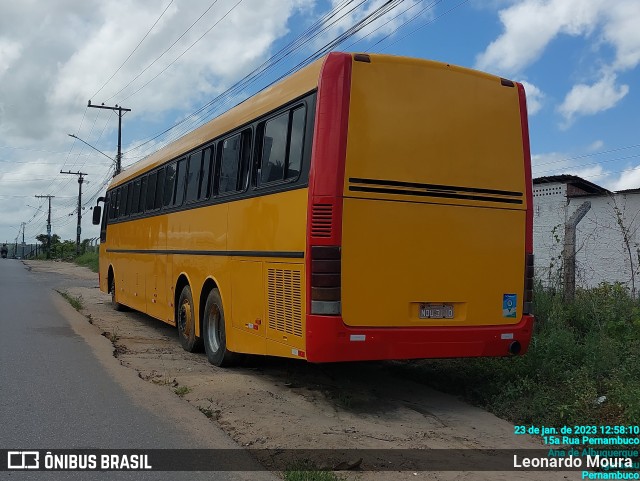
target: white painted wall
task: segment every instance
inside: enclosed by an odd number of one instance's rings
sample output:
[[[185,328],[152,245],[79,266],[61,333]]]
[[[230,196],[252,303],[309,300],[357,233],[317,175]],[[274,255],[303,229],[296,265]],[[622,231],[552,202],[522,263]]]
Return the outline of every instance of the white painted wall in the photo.
[[[633,289],[632,270],[635,274],[635,285],[636,293],[640,292],[640,193],[616,193],[612,195],[594,195],[567,199],[566,194],[567,188],[565,184],[534,184],[534,246],[536,277],[548,285],[561,286],[562,251],[564,240],[564,223],[578,207],[586,201],[591,201],[591,208],[578,225],[576,239],[576,285],[580,287],[594,287],[603,282],[620,282]],[[625,229],[629,231],[631,259],[616,215],[616,205]]]
[[[546,285],[557,285],[561,280],[559,274],[562,263],[561,257],[564,239],[564,226],[566,215],[567,200],[566,195],[567,188],[565,184],[557,183],[533,185],[534,223],[534,249],[535,275]]]

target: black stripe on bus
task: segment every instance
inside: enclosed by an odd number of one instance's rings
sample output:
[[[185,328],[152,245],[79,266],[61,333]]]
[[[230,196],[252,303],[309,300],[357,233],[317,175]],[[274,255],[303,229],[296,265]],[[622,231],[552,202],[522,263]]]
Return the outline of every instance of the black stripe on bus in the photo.
[[[349,182],[353,183],[362,184],[378,185],[396,187],[402,187],[423,189],[448,192],[464,192],[478,194],[513,196],[521,197],[523,196],[522,192],[500,190],[469,187],[454,186],[434,184],[428,184],[400,181],[357,178],[349,178]]]
[[[522,199],[507,198],[460,194],[432,191],[413,191],[396,189],[350,186],[349,189],[351,191],[400,195],[408,195],[424,197],[449,198],[454,199],[495,202],[499,203],[518,204],[522,204],[523,203]]]
[[[304,252],[290,251],[216,251],[194,250],[155,250],[149,249],[145,250],[131,249],[107,249],[106,251],[110,253],[122,253],[145,254],[166,254],[189,255],[216,256],[258,257],[291,258],[304,258]]]

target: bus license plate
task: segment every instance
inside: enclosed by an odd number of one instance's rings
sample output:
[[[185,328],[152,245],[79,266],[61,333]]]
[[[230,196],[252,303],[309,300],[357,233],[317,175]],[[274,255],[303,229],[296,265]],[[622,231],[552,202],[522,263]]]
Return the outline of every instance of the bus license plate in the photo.
[[[454,309],[453,305],[447,304],[420,304],[420,308],[419,317],[422,319],[450,319],[454,318]]]

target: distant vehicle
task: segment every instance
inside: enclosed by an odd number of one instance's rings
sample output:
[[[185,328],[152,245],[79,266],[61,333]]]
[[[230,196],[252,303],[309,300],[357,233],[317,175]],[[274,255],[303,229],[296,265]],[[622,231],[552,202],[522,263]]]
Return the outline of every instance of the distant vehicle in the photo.
[[[8,248],[6,244],[3,244],[0,248],[0,255],[3,259],[7,258],[8,254]]]
[[[251,98],[116,176],[106,192],[104,214],[96,205],[93,223],[101,223],[100,289],[111,294],[115,308],[127,305],[178,327],[181,345],[190,352],[203,343],[209,360],[218,366],[233,363],[239,353],[281,356],[317,362],[516,355],[527,351],[533,328],[532,301],[533,268],[531,167],[525,93],[522,84],[480,72],[437,62],[380,55],[332,53]]]

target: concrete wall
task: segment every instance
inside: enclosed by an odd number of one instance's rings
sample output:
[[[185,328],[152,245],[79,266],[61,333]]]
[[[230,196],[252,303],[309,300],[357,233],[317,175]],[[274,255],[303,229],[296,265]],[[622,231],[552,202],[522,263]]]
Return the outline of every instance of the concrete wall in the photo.
[[[578,225],[576,239],[576,287],[594,287],[603,282],[620,282],[633,289],[632,272],[634,272],[636,294],[640,288],[640,268],[639,264],[640,244],[640,193],[617,193],[611,195],[595,195],[566,198],[567,186],[563,184],[534,184],[534,249],[536,269],[536,276],[546,284],[560,287],[562,283],[562,251],[564,243],[564,223],[578,207],[587,201],[591,202],[591,209]],[[629,247],[631,251],[631,258],[620,226],[618,222],[618,216],[629,235]]]

